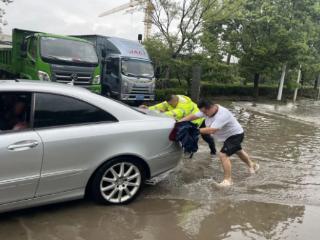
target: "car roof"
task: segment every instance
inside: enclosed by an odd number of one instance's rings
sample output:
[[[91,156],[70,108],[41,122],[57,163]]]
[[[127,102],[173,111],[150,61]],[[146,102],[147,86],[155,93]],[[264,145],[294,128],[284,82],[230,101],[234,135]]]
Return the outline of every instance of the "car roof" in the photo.
[[[87,89],[71,85],[51,82],[31,80],[21,80],[0,80],[0,91],[6,91],[35,92],[39,92],[55,94],[72,97],[81,100],[83,100],[89,103],[107,111],[118,119],[121,120],[137,120],[143,118],[143,114],[140,113],[123,104],[121,104],[111,99],[106,98],[99,95],[91,92]]]
[[[35,80],[29,80],[18,79],[14,80],[0,80],[1,86],[0,84],[1,90],[10,91],[31,91],[52,92],[56,92],[54,93],[64,94],[68,95],[68,93],[73,92],[88,92],[88,90],[83,88],[77,87],[71,85],[52,82],[43,81]]]

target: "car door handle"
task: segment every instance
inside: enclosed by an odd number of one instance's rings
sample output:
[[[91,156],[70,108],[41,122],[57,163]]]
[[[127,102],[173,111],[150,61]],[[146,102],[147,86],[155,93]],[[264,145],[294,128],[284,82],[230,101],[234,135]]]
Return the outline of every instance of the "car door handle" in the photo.
[[[8,150],[13,151],[21,151],[30,149],[35,147],[38,146],[39,142],[35,140],[27,140],[23,141],[17,142],[13,144],[8,146]]]

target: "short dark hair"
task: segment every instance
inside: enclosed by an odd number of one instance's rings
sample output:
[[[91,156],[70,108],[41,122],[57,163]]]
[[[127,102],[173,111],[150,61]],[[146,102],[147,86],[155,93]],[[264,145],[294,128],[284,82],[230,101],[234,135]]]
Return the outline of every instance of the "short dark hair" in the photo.
[[[172,101],[175,97],[175,95],[171,94],[173,95],[169,95],[165,97],[167,98],[165,100],[168,102]]]
[[[201,99],[200,101],[199,99],[198,106],[199,109],[203,108],[208,109],[214,105],[214,103],[210,100],[205,99]]]

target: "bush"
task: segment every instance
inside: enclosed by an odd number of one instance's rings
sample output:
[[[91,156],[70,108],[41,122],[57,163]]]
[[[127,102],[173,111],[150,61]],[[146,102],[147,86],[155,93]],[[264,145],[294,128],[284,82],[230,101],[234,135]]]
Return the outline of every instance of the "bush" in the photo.
[[[221,96],[228,96],[232,95],[247,96],[253,96],[254,94],[254,90],[253,86],[249,85],[219,85],[215,84],[213,85],[203,84],[201,88],[201,95],[206,96],[216,96],[214,95]],[[277,92],[277,87],[273,86],[263,86],[259,88],[259,95],[262,96],[275,96]]]
[[[252,85],[246,85],[224,84],[213,84],[203,83],[201,87],[201,97],[230,96],[239,96],[250,97],[254,96],[254,89]],[[160,101],[164,100],[167,95],[172,94],[180,94],[187,95],[187,88],[169,88],[165,89],[156,89],[156,100]],[[259,87],[259,96],[274,99],[276,98],[278,91],[278,87],[275,85],[271,86],[267,86],[263,85],[264,86]],[[313,98],[316,96],[316,92],[317,91],[310,87],[308,88],[299,88],[299,97]],[[292,98],[293,96],[294,89],[291,89],[284,87],[283,94],[283,98]]]
[[[161,79],[157,79],[156,84],[156,88],[159,89],[166,89],[162,87],[165,86],[167,86],[169,88],[176,88],[174,89],[183,88],[187,88],[187,82],[185,80],[181,80],[181,86],[178,79],[171,79],[167,80],[163,78]]]
[[[169,88],[165,89],[156,89],[155,93],[156,95],[156,101],[164,101],[166,98],[166,96],[174,94],[178,94],[185,95],[187,94],[187,90],[183,88]]]

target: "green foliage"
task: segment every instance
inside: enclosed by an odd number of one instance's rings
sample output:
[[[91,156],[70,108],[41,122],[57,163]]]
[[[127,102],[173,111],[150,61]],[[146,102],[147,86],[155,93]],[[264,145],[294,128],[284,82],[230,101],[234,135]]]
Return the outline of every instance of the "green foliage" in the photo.
[[[221,56],[217,47],[218,45],[218,40],[213,41],[207,37],[208,35],[203,34],[203,24],[206,19],[225,19],[243,0],[189,0],[175,1],[161,0],[152,2],[154,6],[154,11],[152,17],[152,21],[154,25],[158,30],[154,37],[144,43],[152,58],[156,67],[159,71],[161,78],[168,80],[171,78],[177,78],[181,84],[184,80],[190,88],[192,69],[195,64],[202,66],[203,72],[209,78],[213,71],[217,72],[216,64],[221,60]],[[216,79],[222,79],[227,82],[234,77],[224,73],[230,71],[226,70]],[[202,47],[202,42],[206,42],[208,47],[209,51]],[[166,87],[165,83],[162,87]],[[214,49],[217,49],[214,53]]]
[[[190,87],[193,65],[200,65],[202,69],[202,79],[211,84],[227,84],[227,91],[233,91],[229,84],[244,85],[241,91],[252,94],[247,88],[252,88],[252,82],[255,76],[255,87],[265,84],[277,86],[280,78],[282,66],[287,63],[287,74],[285,78],[285,89],[292,89],[303,86],[312,86],[320,72],[320,0],[276,0],[272,1],[258,0],[202,0],[201,7],[196,9],[194,4],[198,4],[199,0],[168,1],[164,0],[160,8],[170,14],[162,19],[162,26],[169,22],[170,27],[159,32],[156,36],[145,43],[148,50],[155,64],[161,71],[160,87],[167,88],[173,83],[169,79],[176,79],[174,87],[183,86],[186,90]],[[298,70],[301,65],[302,72],[301,85],[296,83]],[[200,24],[196,26],[196,31],[189,27],[196,22]],[[190,9],[190,14],[184,15],[186,9]],[[177,24],[176,28],[172,26],[173,21]],[[264,86],[259,93],[264,94]],[[193,23],[187,26],[189,20]]]
[[[164,72],[167,66],[171,64],[172,63],[170,50],[169,49],[160,39],[156,38],[152,38],[143,42],[143,44],[147,50],[150,56],[156,70],[159,71],[162,76],[164,76]]]
[[[240,96],[252,96],[254,91],[252,87],[252,85],[247,85],[225,84],[204,84],[201,89],[201,95],[204,96],[233,96],[231,95]],[[262,86],[264,87],[260,87],[260,95],[263,96],[272,96],[276,94],[277,87],[275,86]]]
[[[166,89],[156,89],[156,101],[164,101],[168,95],[177,94],[186,95],[187,93],[184,88],[168,88]]]
[[[208,39],[221,39],[218,48],[226,55],[235,55],[239,60],[239,73],[247,79],[253,79],[253,75],[258,74],[265,78],[272,76],[269,80],[274,81],[274,71],[278,71],[278,80],[282,64],[287,63],[290,68],[297,68],[300,63],[305,68],[309,68],[317,60],[319,48],[315,43],[319,44],[319,26],[317,16],[319,16],[319,2],[316,0],[277,0],[273,1],[255,0],[246,0],[242,6],[230,18],[219,21],[209,19],[206,23],[204,36]],[[212,48],[206,44],[207,40],[203,43],[210,52]],[[312,68],[320,70],[318,63]],[[217,54],[214,50],[212,54]]]
[[[252,96],[254,92],[252,85],[246,85],[248,86],[233,84],[207,84],[203,84],[201,88],[201,97],[206,98],[213,98],[217,97],[222,98],[220,97],[226,98],[235,97],[240,98],[245,97]],[[165,89],[160,89],[156,90],[156,100],[160,101],[164,100],[167,95],[172,94],[187,94],[184,88],[169,88]],[[275,99],[277,92],[277,85],[272,86],[268,86],[262,85],[259,90],[260,92],[260,96],[270,99]],[[310,87],[302,88],[299,92],[299,96],[302,97],[313,98],[316,96],[317,90]],[[293,94],[294,89],[290,89],[285,86],[283,93],[285,97],[291,99]]]
[[[235,84],[243,83],[244,82],[244,78],[240,77],[238,71],[239,71],[238,66],[237,64],[227,64],[224,62],[216,61],[209,64],[204,68],[203,73],[202,79],[203,79],[208,82],[215,83],[220,84],[218,83],[230,84],[234,83]]]

